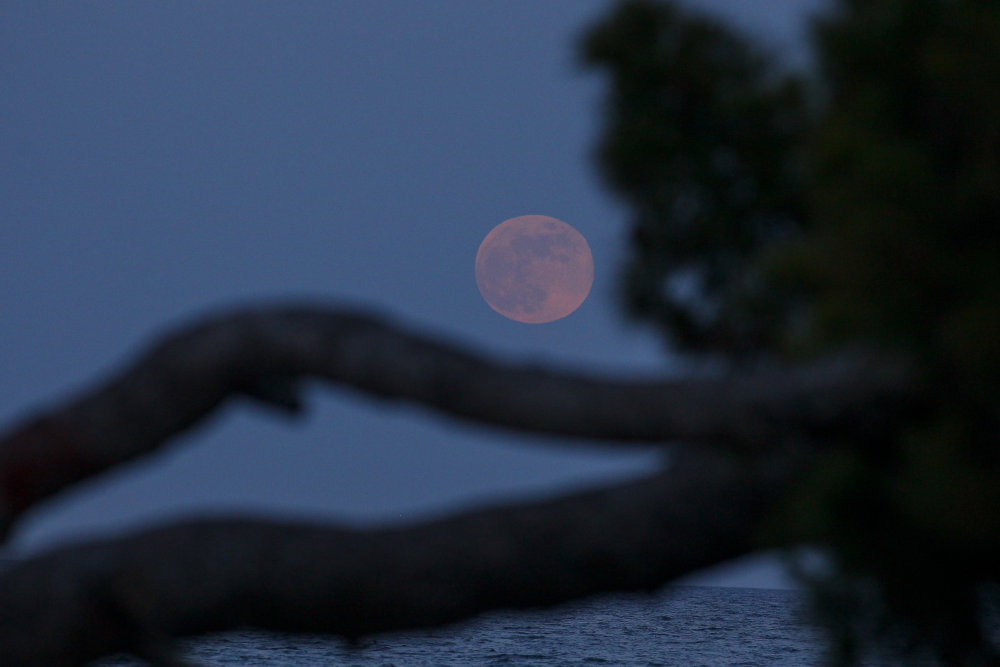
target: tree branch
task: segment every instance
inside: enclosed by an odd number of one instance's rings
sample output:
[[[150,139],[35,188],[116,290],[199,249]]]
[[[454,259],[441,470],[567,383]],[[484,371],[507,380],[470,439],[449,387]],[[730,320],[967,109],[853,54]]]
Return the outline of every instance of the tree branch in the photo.
[[[649,479],[550,501],[477,511],[412,527],[371,530],[233,519],[197,521],[153,529],[130,537],[67,547],[24,563],[0,577],[0,652],[8,665],[72,665],[124,650],[149,657],[162,654],[166,639],[249,626],[280,631],[327,633],[353,638],[373,633],[446,624],[490,610],[547,606],[601,592],[654,589],[686,573],[751,551],[755,528],[795,467],[786,459],[748,468],[732,458],[703,450]]]
[[[203,419],[231,396],[246,395],[285,410],[298,411],[297,383],[309,377],[344,384],[379,397],[412,400],[454,416],[513,429],[623,443],[680,441],[710,443],[747,451],[766,452],[789,437],[857,431],[873,420],[885,419],[884,400],[898,395],[907,384],[897,368],[875,365],[857,357],[843,357],[803,369],[777,370],[719,378],[631,381],[550,370],[531,364],[506,364],[401,329],[361,313],[314,307],[261,307],[213,317],[167,336],[115,377],[50,411],[28,419],[0,438],[0,535],[5,535],[16,518],[35,503],[84,478],[154,450]]]

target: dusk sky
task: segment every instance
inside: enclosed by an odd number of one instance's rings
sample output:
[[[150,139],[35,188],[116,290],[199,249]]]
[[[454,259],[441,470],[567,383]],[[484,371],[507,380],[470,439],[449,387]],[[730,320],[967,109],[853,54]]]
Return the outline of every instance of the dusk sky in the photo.
[[[96,381],[140,351],[156,335],[215,309],[279,300],[364,306],[405,325],[497,356],[628,375],[677,371],[652,333],[626,324],[615,301],[615,277],[624,252],[626,212],[602,187],[591,156],[599,129],[602,79],[577,65],[578,35],[613,4],[604,0],[221,2],[54,2],[6,0],[0,8],[0,423],[5,426]],[[293,421],[238,401],[174,446],[64,494],[26,519],[13,538],[21,552],[75,537],[105,533],[178,516],[237,512],[364,522],[412,520],[497,500],[541,496],[649,471],[660,460],[654,451],[625,452],[509,433],[447,418],[412,405],[381,402],[340,387],[310,388],[306,416]],[[570,223],[586,237],[594,254],[595,280],[589,297],[576,313],[548,325],[525,325],[499,316],[480,297],[472,267],[484,235],[507,218],[528,214],[548,215]],[[785,57],[802,62],[805,17],[821,0],[706,0],[689,3],[723,13]],[[765,586],[775,581],[771,569],[742,568],[725,582]]]

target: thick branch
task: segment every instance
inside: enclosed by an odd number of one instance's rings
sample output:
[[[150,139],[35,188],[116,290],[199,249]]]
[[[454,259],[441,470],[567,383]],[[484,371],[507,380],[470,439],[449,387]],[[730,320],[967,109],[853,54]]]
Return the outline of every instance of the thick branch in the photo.
[[[249,626],[282,631],[327,633],[350,637],[386,631],[442,625],[495,609],[545,606],[605,591],[651,590],[681,575],[752,550],[754,529],[792,470],[787,462],[749,469],[731,458],[703,453],[649,479],[542,503],[484,510],[418,526],[374,531],[244,520],[207,520],[159,528],[126,538],[69,547],[34,559],[0,576],[0,652],[6,665],[70,665],[122,650],[151,655],[165,639]]]
[[[245,394],[285,409],[298,409],[296,382],[309,377],[345,384],[374,395],[416,401],[455,416],[514,429],[617,442],[661,442],[675,440],[720,444],[750,451],[769,451],[776,442],[797,435],[816,436],[842,429],[855,430],[879,411],[871,408],[903,387],[900,373],[846,358],[799,370],[766,372],[722,378],[691,378],[661,381],[627,381],[550,370],[535,365],[503,363],[405,331],[359,313],[310,307],[254,308],[209,319],[166,337],[116,377],[49,412],[32,418],[0,438],[0,535],[26,508],[83,478],[153,450],[208,415],[229,397]]]

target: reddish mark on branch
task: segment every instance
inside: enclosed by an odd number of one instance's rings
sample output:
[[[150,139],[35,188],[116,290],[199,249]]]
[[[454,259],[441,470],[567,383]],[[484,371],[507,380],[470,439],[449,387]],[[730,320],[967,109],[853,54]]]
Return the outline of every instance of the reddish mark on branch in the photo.
[[[0,493],[7,508],[12,514],[19,514],[39,500],[70,482],[85,478],[104,467],[91,456],[86,456],[86,450],[79,436],[50,417],[43,417],[32,421],[0,441]]]

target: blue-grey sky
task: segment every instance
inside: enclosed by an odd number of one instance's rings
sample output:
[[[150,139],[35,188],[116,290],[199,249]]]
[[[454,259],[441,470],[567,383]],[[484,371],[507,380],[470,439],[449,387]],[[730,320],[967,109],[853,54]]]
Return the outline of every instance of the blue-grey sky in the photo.
[[[289,298],[369,306],[409,326],[512,358],[631,373],[669,373],[672,364],[651,333],[626,326],[614,302],[615,273],[623,254],[626,212],[602,189],[590,156],[600,125],[601,78],[578,68],[574,49],[579,33],[612,5],[605,0],[487,0],[143,3],[6,0],[0,8],[0,423],[7,424],[94,381],[138,351],[151,337],[200,313],[236,304]],[[186,439],[161,453],[87,484],[40,508],[15,534],[14,545],[22,550],[180,515],[237,511],[364,521],[408,520],[497,499],[535,496],[635,474],[655,465],[655,453],[617,452],[504,433],[440,417],[413,406],[381,403],[340,388],[311,390],[307,417],[292,422],[236,402]],[[484,235],[504,219],[526,214],[549,215],[569,222],[587,237],[595,257],[595,282],[590,297],[576,313],[549,325],[524,325],[501,318],[481,299],[473,276],[474,255]],[[695,4],[729,17],[789,57],[800,58],[804,15],[821,0],[691,0]],[[731,580],[751,585],[772,583],[772,572],[743,568]]]

